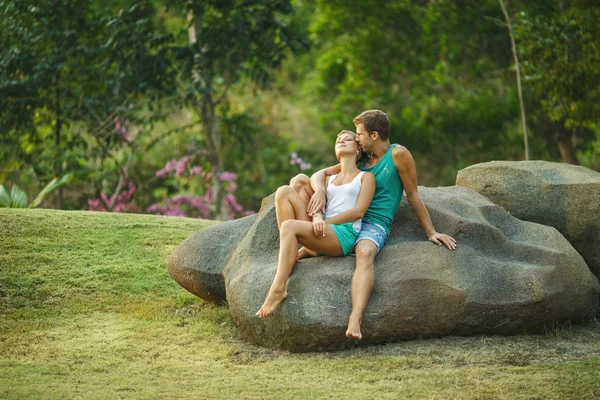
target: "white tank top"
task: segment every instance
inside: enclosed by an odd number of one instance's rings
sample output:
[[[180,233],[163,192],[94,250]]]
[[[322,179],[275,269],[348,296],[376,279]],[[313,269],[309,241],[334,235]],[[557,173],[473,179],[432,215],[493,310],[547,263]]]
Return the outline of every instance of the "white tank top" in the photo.
[[[327,197],[325,219],[327,219],[337,215],[344,211],[355,207],[362,184],[362,176],[365,171],[361,171],[351,182],[337,186],[332,183],[337,174],[330,176],[326,192]],[[361,227],[361,219],[352,222],[353,227],[356,231],[360,231]]]

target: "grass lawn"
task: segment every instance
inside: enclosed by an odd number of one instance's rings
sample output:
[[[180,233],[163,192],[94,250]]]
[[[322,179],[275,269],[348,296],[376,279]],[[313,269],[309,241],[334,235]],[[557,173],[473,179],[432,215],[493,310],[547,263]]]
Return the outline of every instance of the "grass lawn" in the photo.
[[[253,346],[240,337],[225,305],[213,305],[191,295],[170,278],[167,272],[166,259],[173,249],[191,233],[209,225],[209,221],[158,216],[41,210],[0,209],[0,399],[56,398],[117,399],[232,398],[253,399],[326,398],[395,399],[399,398],[450,399],[600,399],[600,322],[594,320],[583,326],[564,326],[542,335],[503,337],[450,337],[365,347],[331,353],[292,354]]]

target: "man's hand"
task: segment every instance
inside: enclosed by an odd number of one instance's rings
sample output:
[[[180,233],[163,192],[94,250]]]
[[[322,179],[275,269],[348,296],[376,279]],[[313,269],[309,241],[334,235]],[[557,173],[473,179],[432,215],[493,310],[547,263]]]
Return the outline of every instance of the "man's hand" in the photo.
[[[324,237],[326,233],[326,229],[327,223],[323,220],[323,216],[320,214],[316,214],[313,218],[313,228],[314,232],[317,237]]]
[[[456,240],[453,238],[445,234],[440,233],[436,233],[432,235],[429,237],[429,241],[430,241],[439,246],[443,243],[444,244],[445,244],[447,248],[451,250],[455,250],[456,248]]]
[[[325,190],[323,189],[315,192],[311,198],[307,207],[307,212],[309,216],[313,216],[314,214],[322,212],[324,213],[324,209],[326,204],[326,199]]]

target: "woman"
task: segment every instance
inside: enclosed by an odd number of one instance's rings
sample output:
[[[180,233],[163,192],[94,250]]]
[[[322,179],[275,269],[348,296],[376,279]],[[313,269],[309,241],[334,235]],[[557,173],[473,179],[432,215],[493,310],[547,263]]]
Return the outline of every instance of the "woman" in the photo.
[[[361,219],[369,206],[375,190],[375,178],[372,173],[360,171],[357,167],[357,162],[360,158],[361,152],[355,140],[356,135],[349,131],[343,131],[338,134],[335,145],[335,153],[341,164],[340,174],[330,176],[326,186],[327,199],[325,216],[319,213],[314,215],[311,222],[306,210],[307,204],[289,185],[279,188],[275,197],[277,219],[280,232],[280,248],[277,272],[266,299],[256,315],[262,318],[269,317],[287,296],[286,283],[298,258],[303,256],[298,251],[298,243],[309,249],[322,255],[333,256],[344,256],[350,253],[360,230]]]

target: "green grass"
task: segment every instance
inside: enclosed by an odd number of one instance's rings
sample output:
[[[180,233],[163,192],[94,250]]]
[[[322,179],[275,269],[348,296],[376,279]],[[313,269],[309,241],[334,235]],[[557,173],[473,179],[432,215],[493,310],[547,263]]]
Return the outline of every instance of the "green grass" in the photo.
[[[198,299],[181,288],[168,275],[165,262],[172,250],[193,231],[207,227],[211,222],[181,218],[103,213],[0,209],[0,398],[15,399],[93,398],[104,399],[240,398],[249,399],[329,398],[522,399],[600,399],[600,323],[593,321],[583,326],[561,326],[544,335],[504,337],[450,337],[365,347],[331,353],[294,354],[255,347],[241,338],[224,305],[217,306]]]

